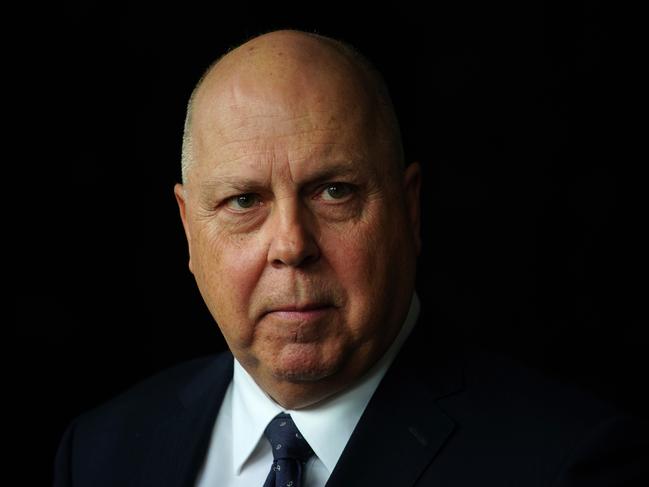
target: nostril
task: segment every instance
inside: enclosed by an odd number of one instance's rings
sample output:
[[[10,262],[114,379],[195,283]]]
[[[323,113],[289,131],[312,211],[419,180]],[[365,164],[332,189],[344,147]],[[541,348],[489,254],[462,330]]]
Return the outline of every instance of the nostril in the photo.
[[[285,266],[296,267],[303,267],[311,264],[317,261],[319,257],[319,252],[315,252],[313,253],[309,253],[297,254],[290,256],[278,257],[271,260],[272,265],[277,268]]]
[[[275,267],[289,266],[292,267],[301,267],[309,265],[318,260],[320,253],[318,246],[312,241],[304,241],[297,245],[293,243],[281,245],[278,241],[275,246],[269,249],[268,261]]]

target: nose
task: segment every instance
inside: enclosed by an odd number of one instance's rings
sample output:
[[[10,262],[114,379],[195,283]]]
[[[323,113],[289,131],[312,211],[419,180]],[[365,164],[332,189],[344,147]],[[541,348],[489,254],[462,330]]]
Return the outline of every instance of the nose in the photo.
[[[307,210],[292,202],[287,199],[277,203],[273,209],[274,216],[269,220],[270,226],[271,239],[268,254],[268,261],[274,268],[280,268],[285,266],[296,267],[303,267],[318,260],[320,256],[320,250],[313,231],[313,223]]]

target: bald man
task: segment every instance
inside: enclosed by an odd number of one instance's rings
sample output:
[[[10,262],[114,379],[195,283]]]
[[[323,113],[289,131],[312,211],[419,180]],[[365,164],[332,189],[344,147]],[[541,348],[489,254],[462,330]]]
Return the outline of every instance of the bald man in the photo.
[[[415,294],[416,259],[420,251],[419,220],[420,167],[417,163],[405,165],[398,123],[381,75],[358,53],[339,41],[297,31],[277,31],[254,38],[221,58],[202,76],[189,101],[183,142],[182,181],[174,189],[189,250],[189,266],[203,298],[228,344],[229,352],[186,363],[146,381],[107,404],[80,417],[67,430],[57,456],[55,485],[96,486],[141,485],[248,487],[507,485],[533,486],[624,485],[646,478],[640,452],[647,447],[646,427],[617,413],[613,408],[512,364],[456,342],[441,332],[446,324],[433,322]]]

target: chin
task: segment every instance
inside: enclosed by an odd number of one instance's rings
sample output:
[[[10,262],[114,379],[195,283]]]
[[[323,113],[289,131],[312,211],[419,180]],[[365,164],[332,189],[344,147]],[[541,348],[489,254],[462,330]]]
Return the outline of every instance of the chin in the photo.
[[[307,369],[281,369],[274,372],[275,378],[287,382],[297,383],[316,382],[323,380],[332,375],[332,372],[327,370]]]
[[[343,365],[344,361],[341,354],[333,354],[333,357],[325,357],[322,351],[318,349],[314,350],[310,347],[306,346],[294,346],[283,350],[277,355],[273,363],[273,375],[278,379],[291,382],[313,382],[322,380],[332,376],[339,372]]]

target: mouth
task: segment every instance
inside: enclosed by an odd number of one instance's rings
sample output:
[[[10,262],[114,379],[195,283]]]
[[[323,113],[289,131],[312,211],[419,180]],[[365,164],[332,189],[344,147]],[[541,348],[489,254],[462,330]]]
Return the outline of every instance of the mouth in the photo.
[[[308,303],[310,304],[298,305],[278,306],[265,312],[263,317],[269,316],[286,321],[308,321],[320,318],[335,308],[329,304],[319,303]]]

